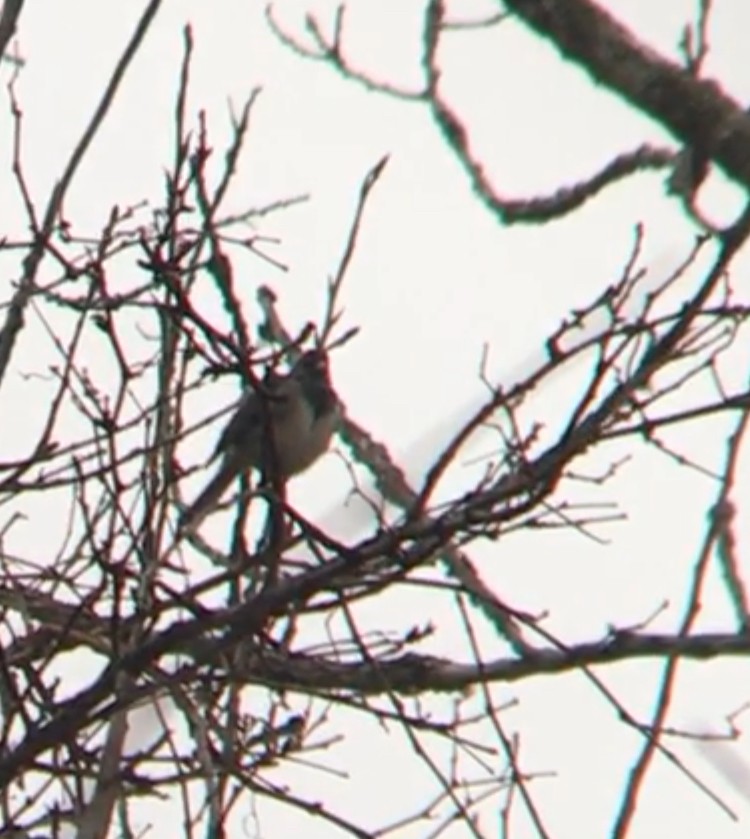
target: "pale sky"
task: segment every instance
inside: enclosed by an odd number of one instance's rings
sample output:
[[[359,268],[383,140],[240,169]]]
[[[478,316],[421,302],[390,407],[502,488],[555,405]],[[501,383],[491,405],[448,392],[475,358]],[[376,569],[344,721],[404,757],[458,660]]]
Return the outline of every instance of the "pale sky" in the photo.
[[[503,228],[482,206],[423,105],[371,92],[320,63],[302,60],[270,35],[260,4],[243,0],[167,0],[66,200],[65,215],[79,234],[96,235],[112,206],[158,199],[172,154],[172,117],[185,22],[191,21],[196,44],[189,112],[205,109],[217,159],[228,137],[229,111],[258,86],[250,139],[227,209],[239,210],[304,193],[311,201],[258,221],[258,232],[281,239],[270,251],[290,268],[285,275],[243,255],[235,269],[247,273],[249,297],[259,282],[271,283],[291,329],[322,316],[327,279],[337,268],[360,182],[385,153],[391,157],[367,207],[361,242],[343,293],[344,325],[362,327],[359,336],[333,357],[334,379],[351,416],[384,442],[416,483],[443,441],[485,394],[477,373],[485,344],[496,380],[510,386],[540,359],[545,337],[573,308],[583,306],[618,275],[631,249],[637,222],[646,228],[642,262],[658,281],[683,259],[696,233],[677,202],[664,194],[664,172],[640,175],[609,189],[572,216],[544,226]],[[628,520],[601,527],[599,544],[571,531],[521,533],[472,547],[471,556],[503,600],[532,613],[550,612],[544,627],[571,642],[601,637],[610,624],[638,624],[668,599],[670,605],[650,629],[674,628],[715,487],[705,476],[679,469],[652,450],[644,450],[611,484],[590,491],[592,500],[617,501]],[[516,23],[508,22],[492,30],[453,32],[441,56],[444,90],[471,130],[472,145],[501,195],[517,198],[542,194],[590,175],[613,156],[645,143],[672,145],[664,133]],[[530,787],[554,837],[606,837],[628,771],[642,744],[580,674],[493,686],[494,698],[518,702],[502,719],[521,736],[521,766],[530,773],[555,772]],[[63,3],[29,3],[21,22],[17,48],[26,62],[16,87],[24,112],[23,158],[32,193],[41,202],[61,171],[143,6],[122,0],[67,0]],[[387,737],[369,721],[341,712],[337,725],[349,740],[316,759],[350,775],[348,780],[299,765],[278,774],[301,795],[327,797],[337,811],[373,828],[414,809],[433,783],[396,728]],[[686,742],[669,745],[742,816],[733,823],[673,767],[658,759],[645,788],[631,837],[706,835],[726,839],[747,835],[750,803],[719,776],[708,754]],[[356,67],[407,91],[419,88],[420,1],[349,0],[345,50]],[[750,697],[749,665],[736,661],[684,664],[671,725],[713,728]],[[741,101],[750,101],[750,6],[737,0],[716,0],[705,72]],[[429,651],[469,661],[471,653],[455,613],[444,601],[402,590],[361,606],[361,625],[385,630],[403,625],[400,615],[441,625]],[[339,533],[355,537],[367,525],[362,513],[342,505],[348,476],[334,453],[293,484],[293,503]],[[697,3],[684,1],[610,0],[607,7],[656,50],[676,58],[680,33]],[[648,720],[661,667],[642,661],[596,671],[632,714]],[[331,827],[259,799],[257,827],[247,815],[246,835],[329,837]],[[6,385],[21,405],[13,440],[32,439],[46,384],[16,375]],[[715,468],[727,418],[678,431],[669,439]],[[21,236],[25,225],[9,173],[10,121],[0,121],[0,183],[7,226]],[[274,17],[301,42],[304,13],[330,11],[336,4],[309,0],[274,2]],[[717,177],[703,191],[703,209],[717,221],[728,221],[739,207],[738,192]],[[552,423],[577,383],[575,371],[536,399],[540,420]],[[52,352],[40,328],[30,325],[28,371],[49,365]],[[718,593],[698,624],[704,628],[728,628],[728,613]],[[48,544],[32,520],[16,537],[23,550]],[[173,830],[174,809],[167,803],[143,816],[146,821]],[[453,2],[453,14],[478,17],[493,3]],[[503,645],[485,628],[480,635],[488,659],[506,654]],[[714,753],[750,760],[749,737]],[[615,445],[585,461],[588,469],[604,468],[619,451]],[[497,836],[498,817],[490,807],[481,818],[485,836]],[[186,458],[198,459],[216,438],[211,430]],[[513,839],[536,835],[521,815],[514,825]],[[453,474],[455,492],[476,474],[476,468]],[[133,718],[133,737],[150,728],[145,712]],[[235,392],[226,385],[213,391],[229,403]],[[15,262],[1,259],[6,284]],[[219,316],[215,301],[206,300],[206,312]],[[446,836],[466,836],[460,826]]]

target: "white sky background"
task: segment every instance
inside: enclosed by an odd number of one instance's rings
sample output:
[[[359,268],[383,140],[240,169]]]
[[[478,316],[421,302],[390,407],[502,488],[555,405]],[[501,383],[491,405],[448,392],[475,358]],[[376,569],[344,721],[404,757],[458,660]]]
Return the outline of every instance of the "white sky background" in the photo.
[[[161,197],[162,173],[173,158],[172,116],[185,22],[192,22],[196,47],[189,110],[206,109],[215,149],[227,142],[227,102],[239,106],[252,87],[263,87],[253,115],[250,143],[227,209],[239,209],[306,192],[312,201],[259,222],[258,232],[282,239],[272,253],[290,266],[285,276],[243,256],[250,295],[258,282],[272,282],[289,325],[296,328],[323,312],[326,281],[337,265],[362,177],[386,152],[391,159],[370,200],[358,253],[344,290],[346,325],[361,325],[362,333],[333,359],[335,380],[351,415],[385,443],[415,480],[448,433],[484,394],[477,375],[483,345],[490,345],[491,369],[505,385],[517,380],[539,359],[544,338],[573,307],[582,307],[619,275],[640,221],[646,229],[643,261],[658,280],[684,258],[695,233],[675,201],[664,196],[664,173],[632,177],[563,220],[540,227],[504,228],[484,209],[423,106],[374,94],[323,65],[300,59],[269,35],[261,4],[242,0],[168,0],[74,183],[64,210],[77,233],[97,234],[111,207]],[[471,550],[485,576],[507,602],[532,612],[550,611],[545,627],[569,642],[600,637],[609,623],[636,624],[669,598],[671,606],[651,628],[669,630],[681,616],[681,595],[706,524],[705,510],[716,489],[710,481],[647,450],[609,486],[590,489],[595,500],[617,500],[630,521],[601,528],[602,546],[573,532],[527,533]],[[472,143],[501,194],[512,198],[542,194],[590,175],[615,154],[647,142],[668,143],[664,133],[513,22],[491,30],[453,33],[441,53],[444,89],[471,131]],[[526,771],[559,773],[530,787],[553,836],[606,836],[630,764],[642,743],[576,674],[496,688],[494,696],[520,700],[503,720],[521,735],[521,764]],[[142,8],[140,2],[68,0],[64,3],[30,2],[22,18],[18,44],[27,64],[17,85],[24,112],[24,164],[32,192],[41,201],[58,177]],[[396,729],[389,738],[362,721],[331,765],[351,772],[351,783],[302,767],[284,776],[313,798],[325,790],[336,810],[375,827],[407,810],[426,774]],[[632,836],[707,835],[720,839],[747,835],[750,806],[721,780],[698,750],[678,743],[674,749],[742,815],[739,825],[730,821],[673,768],[659,760],[647,783]],[[407,89],[419,87],[420,2],[351,0],[344,48],[354,64],[374,77]],[[685,664],[671,723],[676,726],[717,724],[750,696],[747,664]],[[749,6],[736,0],[717,0],[710,35],[712,49],[705,70],[741,101],[750,101]],[[333,455],[294,483],[294,503],[341,532],[356,533],[361,520],[340,506],[345,470]],[[675,57],[682,26],[691,19],[695,3],[622,0],[607,5],[653,47]],[[634,715],[646,721],[660,669],[640,662],[597,671]],[[411,621],[459,624],[452,610],[436,615],[433,604],[402,592],[361,609],[363,623],[383,629],[399,625],[397,608],[407,608]],[[260,832],[266,837],[304,834],[309,839],[332,835],[329,826],[259,802]],[[716,466],[725,420],[676,432],[670,439],[706,466]],[[18,377],[7,385],[19,395],[12,440],[33,439],[44,384]],[[717,179],[705,189],[703,207],[717,220],[728,221],[739,205],[737,194]],[[274,4],[275,18],[300,40],[305,11],[331,9],[333,4],[290,0]],[[431,649],[468,661],[471,653],[459,631],[439,636]],[[729,614],[718,596],[700,620],[704,628],[727,628]],[[574,378],[539,400],[540,418],[554,416]],[[0,185],[6,219],[16,194],[3,162]],[[479,16],[493,5],[455,2],[454,15]],[[31,516],[22,544],[45,546]],[[482,635],[488,659],[505,653],[496,638]],[[6,156],[11,136],[8,119],[0,121],[0,150]],[[588,464],[602,468],[623,451],[612,448]],[[730,754],[750,757],[750,740],[741,737]],[[39,340],[39,369],[49,363],[51,349]],[[498,823],[488,811],[482,827],[492,837]],[[534,835],[520,819],[513,837]],[[154,824],[169,814],[166,807],[148,814]],[[17,205],[17,233],[25,228]]]

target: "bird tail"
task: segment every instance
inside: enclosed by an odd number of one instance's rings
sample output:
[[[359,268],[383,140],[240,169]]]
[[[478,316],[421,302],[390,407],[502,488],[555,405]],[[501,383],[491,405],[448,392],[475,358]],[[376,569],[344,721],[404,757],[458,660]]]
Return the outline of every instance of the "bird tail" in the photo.
[[[181,536],[193,533],[204,519],[219,503],[226,490],[237,474],[237,470],[232,463],[224,462],[217,473],[199,495],[195,501],[186,509],[180,518],[178,525],[178,534]]]

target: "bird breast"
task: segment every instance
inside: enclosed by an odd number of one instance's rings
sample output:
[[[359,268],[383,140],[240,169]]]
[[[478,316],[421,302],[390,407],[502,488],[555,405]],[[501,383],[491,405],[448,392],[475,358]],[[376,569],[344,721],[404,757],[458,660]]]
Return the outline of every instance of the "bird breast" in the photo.
[[[292,476],[305,470],[313,464],[327,449],[338,424],[340,415],[338,410],[333,410],[318,416],[306,400],[295,400],[289,407],[289,414],[281,421],[272,423],[274,438],[274,451],[281,474],[285,476]]]

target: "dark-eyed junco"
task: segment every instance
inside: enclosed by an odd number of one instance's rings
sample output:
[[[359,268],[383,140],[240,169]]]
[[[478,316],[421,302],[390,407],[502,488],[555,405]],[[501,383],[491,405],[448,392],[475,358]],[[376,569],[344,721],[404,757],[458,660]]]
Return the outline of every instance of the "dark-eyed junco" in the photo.
[[[206,515],[215,508],[234,479],[253,468],[273,479],[284,480],[307,469],[324,453],[339,422],[341,412],[339,401],[330,381],[327,355],[322,349],[305,352],[287,375],[270,375],[259,390],[250,390],[243,398],[236,412],[222,433],[212,458],[221,457],[221,463],[217,473],[180,518],[179,533],[193,532]]]

